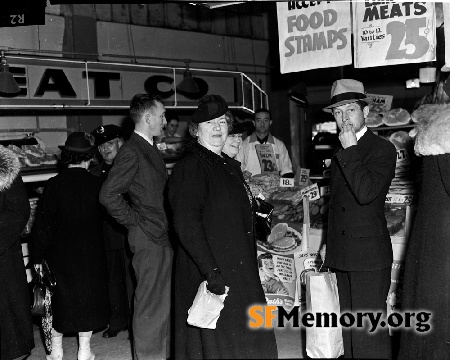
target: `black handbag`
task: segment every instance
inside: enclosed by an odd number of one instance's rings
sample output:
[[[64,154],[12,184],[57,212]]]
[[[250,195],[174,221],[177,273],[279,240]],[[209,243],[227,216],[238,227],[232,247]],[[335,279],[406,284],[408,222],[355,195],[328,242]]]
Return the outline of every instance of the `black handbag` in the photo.
[[[259,197],[255,197],[256,205],[257,203],[256,209],[255,230],[255,234],[256,240],[263,241],[261,242],[266,242],[269,235],[271,231],[272,213],[275,207],[263,199]]]
[[[53,273],[50,269],[46,261],[44,259],[42,262],[42,273],[35,271],[33,282],[34,282],[33,289],[33,295],[31,311],[32,315],[37,316],[41,316],[45,315],[45,308],[44,304],[47,290],[56,286],[56,279]]]

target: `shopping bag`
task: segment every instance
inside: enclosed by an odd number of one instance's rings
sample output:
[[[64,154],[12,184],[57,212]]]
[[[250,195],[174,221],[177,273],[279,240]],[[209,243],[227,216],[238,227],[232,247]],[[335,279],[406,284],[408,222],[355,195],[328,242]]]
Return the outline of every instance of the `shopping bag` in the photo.
[[[306,351],[308,356],[312,358],[337,358],[344,354],[342,328],[339,322],[340,310],[338,289],[337,286],[336,274],[331,272],[310,272],[306,274],[306,312],[314,314],[315,318],[317,313],[324,314],[336,314],[337,318],[336,327],[332,327],[331,315],[330,318],[330,326],[325,327],[322,320],[322,327],[311,326],[313,327],[306,327]]]
[[[219,320],[220,313],[224,306],[224,301],[228,293],[229,287],[225,286],[225,294],[221,295],[217,295],[212,293],[206,288],[207,282],[203,281],[199,286],[198,291],[191,307],[188,311],[187,323],[200,328],[215,329],[218,318]]]

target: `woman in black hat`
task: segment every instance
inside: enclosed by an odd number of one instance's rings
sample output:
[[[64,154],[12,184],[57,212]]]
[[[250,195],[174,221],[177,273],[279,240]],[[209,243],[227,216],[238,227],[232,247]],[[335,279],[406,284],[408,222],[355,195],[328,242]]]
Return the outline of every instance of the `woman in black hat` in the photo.
[[[109,309],[108,305],[106,257],[102,238],[102,210],[98,200],[101,183],[101,179],[92,175],[87,170],[95,152],[92,135],[81,132],[75,132],[69,135],[64,146],[60,146],[62,163],[67,164],[67,169],[47,181],[42,198],[38,206],[35,223],[31,235],[31,259],[38,271],[44,258],[57,279],[51,302],[53,317],[52,329],[51,354],[47,356],[47,360],[62,359],[63,354],[62,343],[62,333],[79,332],[78,360],[94,360],[94,355],[90,350],[90,338],[93,330],[105,328],[108,323]]]
[[[228,107],[223,98],[217,95],[210,95],[203,99],[194,114],[188,130],[198,140],[186,146],[186,156],[177,162],[169,179],[169,198],[173,212],[173,220],[179,243],[175,253],[174,276],[174,334],[175,359],[182,359],[221,358],[219,359],[278,358],[276,342],[273,330],[255,330],[249,328],[248,308],[253,305],[265,305],[265,299],[259,276],[256,254],[256,243],[253,235],[252,198],[251,193],[245,184],[239,163],[222,152],[223,147],[232,123],[226,115]],[[215,329],[201,329],[187,324],[188,310],[192,304],[199,286],[206,279],[208,283],[206,289],[215,294],[224,294],[226,285],[229,291]]]
[[[233,124],[231,129],[229,132],[223,148],[223,152],[233,159],[237,156],[242,146],[242,138],[244,133],[250,134],[256,129],[252,121],[248,121],[238,122],[229,110],[226,115],[229,114],[228,116],[232,119]]]

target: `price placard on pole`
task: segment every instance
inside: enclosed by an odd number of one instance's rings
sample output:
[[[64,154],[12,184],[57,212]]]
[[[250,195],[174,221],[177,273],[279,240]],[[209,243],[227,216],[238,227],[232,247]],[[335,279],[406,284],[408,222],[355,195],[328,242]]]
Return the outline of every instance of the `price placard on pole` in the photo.
[[[359,68],[435,61],[436,55],[436,30],[435,7],[434,2],[361,1],[352,1],[353,15],[353,31],[355,68]]]
[[[309,197],[310,202],[311,201],[316,200],[320,198],[320,192],[317,183],[315,183],[301,190],[302,195],[305,196]]]
[[[276,162],[275,155],[273,148],[271,144],[255,144],[255,148],[260,164],[262,174],[274,173],[278,173]]]
[[[299,184],[300,185],[304,185],[308,184],[309,179],[310,169],[302,168],[300,169]]]

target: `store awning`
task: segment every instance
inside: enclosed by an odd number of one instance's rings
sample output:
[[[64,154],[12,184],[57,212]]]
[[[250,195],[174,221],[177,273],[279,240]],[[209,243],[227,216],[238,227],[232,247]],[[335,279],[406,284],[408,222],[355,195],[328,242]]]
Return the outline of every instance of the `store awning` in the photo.
[[[208,94],[219,94],[225,99],[231,109],[239,109],[251,114],[259,107],[268,108],[268,95],[246,75],[242,72],[206,69],[190,68],[199,89],[197,94],[188,94],[177,92],[177,86],[183,79],[184,67],[179,68],[138,64],[87,61],[58,58],[39,58],[12,55],[8,57],[9,69],[21,90],[17,95],[0,94],[0,109],[128,109],[132,97],[137,93],[150,93],[159,95],[166,108],[179,109],[196,109],[199,99]]]

